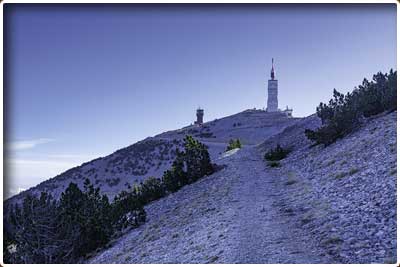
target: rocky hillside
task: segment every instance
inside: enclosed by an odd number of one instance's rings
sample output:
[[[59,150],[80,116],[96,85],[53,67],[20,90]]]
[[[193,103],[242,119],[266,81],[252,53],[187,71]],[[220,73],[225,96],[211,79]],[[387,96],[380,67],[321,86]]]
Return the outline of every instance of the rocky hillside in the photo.
[[[6,202],[11,202],[18,201],[27,194],[37,194],[38,192],[45,191],[51,192],[57,199],[63,191],[64,191],[70,182],[74,182],[83,188],[83,183],[86,178],[90,179],[95,186],[100,187],[102,192],[112,198],[116,194],[126,187],[127,184],[140,181],[149,176],[161,176],[165,169],[168,169],[175,157],[175,151],[181,144],[180,140],[164,140],[153,138],[148,138],[144,140],[127,147],[119,150],[106,157],[99,158],[83,164],[82,165],[68,170],[63,173],[43,182],[38,185],[11,198]]]
[[[382,114],[368,119],[363,127],[349,136],[327,147],[320,146],[309,148],[310,142],[302,136],[304,125],[308,125],[314,128],[318,126],[318,119],[314,116],[303,119],[298,123],[299,127],[292,127],[273,137],[259,146],[259,151],[264,152],[279,143],[285,147],[290,147],[294,149],[290,156],[282,161],[282,168],[271,170],[271,174],[279,181],[288,185],[279,204],[279,209],[290,214],[294,220],[298,222],[298,226],[314,236],[315,240],[331,254],[338,262],[355,263],[371,263],[396,262],[396,172],[397,168],[396,159],[396,123],[397,111],[387,114]]]
[[[98,252],[89,259],[89,263],[334,263],[396,263],[396,111],[368,119],[362,127],[352,134],[327,147],[319,146],[310,147],[311,143],[304,137],[304,129],[319,127],[318,117],[312,116],[293,122],[280,131],[265,137],[266,141],[259,145],[249,141],[248,146],[215,157],[215,163],[226,166],[222,170],[207,177],[147,206],[148,222],[111,243],[108,248]],[[292,151],[286,159],[282,160],[279,168],[269,168],[263,159],[263,154],[278,143],[285,147],[290,147]],[[164,138],[170,137],[177,133],[165,133]]]
[[[225,149],[230,138],[240,138],[243,144],[254,144],[280,131],[298,119],[289,118],[284,114],[273,114],[258,110],[247,110],[231,116],[205,123],[203,126],[191,125],[178,130],[168,132],[149,138],[117,151],[108,156],[96,159],[69,170],[11,198],[6,201],[6,205],[20,201],[26,194],[37,194],[42,191],[47,191],[51,193],[57,198],[65,190],[69,183],[73,182],[83,188],[83,183],[86,178],[90,179],[92,183],[111,199],[129,184],[141,181],[149,176],[161,177],[164,171],[170,167],[175,157],[176,151],[182,144],[182,140],[187,134],[191,135],[205,143],[209,148],[212,160],[217,158]]]

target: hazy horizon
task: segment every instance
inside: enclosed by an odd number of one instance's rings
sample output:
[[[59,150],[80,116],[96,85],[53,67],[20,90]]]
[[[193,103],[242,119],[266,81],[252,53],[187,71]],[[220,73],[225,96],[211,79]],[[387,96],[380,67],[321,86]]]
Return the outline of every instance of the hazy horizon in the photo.
[[[199,106],[205,109],[204,121],[209,121],[253,108],[266,108],[267,86],[273,56],[278,84],[279,108],[292,107],[294,117],[303,117],[314,113],[317,105],[330,99],[334,87],[341,92],[349,92],[365,78],[370,80],[377,71],[388,72],[391,68],[396,69],[396,4],[356,5],[277,5],[271,4],[251,5],[41,5],[5,4],[5,81],[5,140],[7,176],[11,192],[5,192],[6,197],[50,178],[68,169],[100,156],[104,156],[147,137],[188,125],[195,120],[195,110]]]

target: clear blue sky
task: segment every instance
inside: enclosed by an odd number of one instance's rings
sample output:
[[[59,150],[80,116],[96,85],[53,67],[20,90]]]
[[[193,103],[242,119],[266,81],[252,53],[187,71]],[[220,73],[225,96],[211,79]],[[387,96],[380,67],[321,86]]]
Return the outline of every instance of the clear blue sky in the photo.
[[[248,108],[262,108],[266,106],[266,91],[272,56],[275,60],[276,76],[279,81],[279,107],[284,108],[287,104],[294,109],[294,115],[300,117],[313,113],[317,104],[330,98],[333,88],[345,92],[353,89],[365,77],[369,79],[378,71],[386,72],[391,68],[396,69],[396,4],[378,5],[218,5],[143,6],[133,5],[94,6],[86,5],[18,5],[7,4],[5,9],[6,21],[5,110],[6,122],[6,144],[10,151],[8,177],[16,190],[34,185],[68,168],[98,156],[103,156],[146,137],[190,124],[195,118],[195,109],[199,106],[205,108],[205,121],[236,113]]]

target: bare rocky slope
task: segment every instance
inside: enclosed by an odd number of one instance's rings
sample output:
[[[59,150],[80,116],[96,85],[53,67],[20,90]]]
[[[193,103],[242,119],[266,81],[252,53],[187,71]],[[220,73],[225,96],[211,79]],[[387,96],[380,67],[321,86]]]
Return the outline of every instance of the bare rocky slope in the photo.
[[[319,120],[315,117],[309,117],[299,122],[300,127],[289,128],[260,145],[259,149],[262,153],[272,147],[277,143],[295,149],[288,158],[282,161],[283,168],[271,170],[271,176],[288,185],[284,195],[279,203],[279,209],[290,214],[300,227],[313,236],[322,247],[339,262],[354,263],[372,263],[396,262],[396,173],[397,167],[396,158],[396,123],[397,111],[387,114],[381,114],[366,121],[363,127],[349,136],[325,148],[320,146],[310,148],[307,140],[301,134],[304,123],[317,126]]]
[[[131,230],[122,237],[110,243],[109,247],[98,252],[89,259],[88,263],[383,263],[396,262],[396,112],[369,118],[359,130],[327,147],[318,146],[310,147],[311,143],[304,137],[304,128],[318,128],[319,120],[315,115],[289,123],[279,131],[264,135],[265,139],[252,137],[244,148],[222,154],[214,153],[214,161],[225,168],[164,198],[147,205],[148,221],[139,228]],[[288,157],[281,161],[281,168],[271,168],[263,161],[263,154],[278,143],[293,150]],[[172,138],[175,134],[165,133],[161,138]],[[229,135],[219,141],[226,140]]]

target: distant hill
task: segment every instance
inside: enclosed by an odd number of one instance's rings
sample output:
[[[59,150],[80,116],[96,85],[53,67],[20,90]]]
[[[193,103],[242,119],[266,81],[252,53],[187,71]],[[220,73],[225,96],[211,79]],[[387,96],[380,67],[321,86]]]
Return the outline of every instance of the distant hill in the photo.
[[[182,139],[187,135],[191,135],[205,143],[209,148],[212,159],[218,157],[225,149],[230,138],[239,138],[244,145],[255,144],[280,131],[297,120],[296,118],[288,118],[284,113],[269,113],[259,110],[247,110],[237,114],[205,123],[201,126],[191,125],[178,130],[170,131],[148,138],[117,151],[107,156],[95,159],[68,170],[25,191],[6,200],[6,204],[18,202],[27,194],[37,194],[42,191],[48,191],[58,198],[71,181],[83,188],[83,182],[87,178],[105,194],[111,199],[123,189],[135,182],[139,182],[150,176],[161,177],[164,171],[170,167],[175,157],[175,151],[182,146]]]

